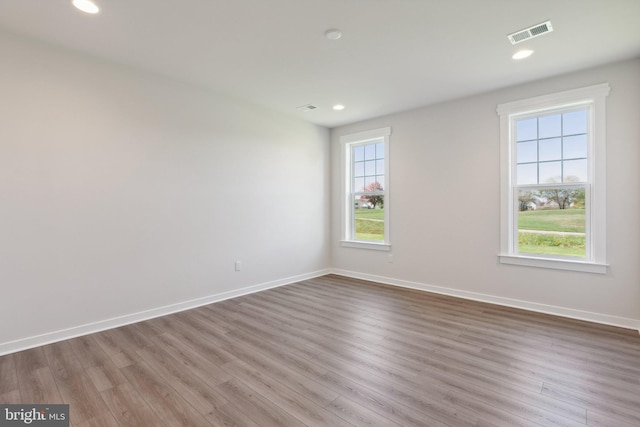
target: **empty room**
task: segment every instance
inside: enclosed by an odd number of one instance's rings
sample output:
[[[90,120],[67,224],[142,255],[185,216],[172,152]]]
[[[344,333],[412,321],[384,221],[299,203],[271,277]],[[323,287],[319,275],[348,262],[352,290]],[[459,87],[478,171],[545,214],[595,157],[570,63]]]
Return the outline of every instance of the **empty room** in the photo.
[[[2,0],[0,14],[0,426],[330,426],[588,426],[625,427],[640,425],[640,0],[164,0]]]

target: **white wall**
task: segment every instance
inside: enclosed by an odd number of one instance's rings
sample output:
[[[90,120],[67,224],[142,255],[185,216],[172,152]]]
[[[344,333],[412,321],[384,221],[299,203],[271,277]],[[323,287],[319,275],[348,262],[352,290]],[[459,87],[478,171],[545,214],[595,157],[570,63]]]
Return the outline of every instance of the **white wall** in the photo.
[[[629,326],[634,321],[640,328],[640,169],[640,60],[621,63],[333,129],[330,149],[328,130],[189,85],[5,35],[0,35],[0,297],[0,354],[62,338],[318,274],[333,266],[337,272],[394,283]],[[611,268],[607,276],[499,265],[499,149],[497,104],[509,101],[608,81],[613,89],[608,99],[608,251]],[[340,247],[340,135],[391,125],[392,235],[394,263],[387,263],[387,253]],[[242,260],[243,270],[234,273],[233,261]]]
[[[315,274],[328,268],[329,135],[326,129],[185,84],[1,34],[0,107],[0,353],[161,313],[158,309],[200,298],[234,295],[253,285],[264,287]],[[243,261],[242,271],[234,273],[234,260]]]
[[[640,328],[640,124],[640,59],[575,73],[337,128],[332,130],[332,264],[340,273],[398,284],[636,328]],[[610,270],[606,275],[571,272],[499,264],[497,257],[499,250],[499,121],[496,111],[497,104],[605,82],[611,83],[611,93],[607,100],[607,245]],[[340,135],[383,127],[392,126],[390,147],[391,235],[393,263],[387,263],[387,253],[340,247]]]

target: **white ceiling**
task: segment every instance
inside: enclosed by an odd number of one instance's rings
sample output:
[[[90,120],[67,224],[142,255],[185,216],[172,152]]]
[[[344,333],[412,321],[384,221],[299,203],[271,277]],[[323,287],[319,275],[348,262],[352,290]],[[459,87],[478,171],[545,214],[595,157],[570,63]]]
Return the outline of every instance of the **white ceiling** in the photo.
[[[186,81],[294,115],[314,123],[330,127],[614,61],[640,56],[640,0],[106,0],[96,0],[102,10],[99,15],[87,15],[73,8],[69,0],[1,0],[0,5],[0,30],[12,33]],[[550,19],[555,31],[512,47],[505,35]],[[533,57],[517,62],[510,56],[521,46],[536,50]],[[330,28],[341,28],[344,37],[337,41],[326,40],[323,33]],[[316,110],[301,113],[295,107],[310,103],[316,105]],[[345,110],[337,112],[330,107],[337,103],[345,104]]]

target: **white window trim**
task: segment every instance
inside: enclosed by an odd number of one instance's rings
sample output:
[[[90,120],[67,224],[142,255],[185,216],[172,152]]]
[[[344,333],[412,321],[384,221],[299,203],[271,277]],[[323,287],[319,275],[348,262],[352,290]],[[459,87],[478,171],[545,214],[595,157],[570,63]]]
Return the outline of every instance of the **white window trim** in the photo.
[[[500,119],[501,206],[500,211],[501,234],[499,259],[500,263],[603,274],[607,273],[608,267],[606,260],[606,115],[605,106],[610,87],[607,83],[501,104],[496,108]],[[515,151],[512,146],[512,116],[533,113],[542,113],[546,110],[550,110],[581,105],[591,105],[591,111],[589,149],[589,169],[592,174],[590,178],[591,186],[590,220],[589,235],[591,239],[591,251],[586,260],[565,259],[558,257],[526,255],[514,253],[514,223],[513,210],[515,206],[512,188],[513,174],[513,165],[515,161]]]
[[[343,189],[343,195],[341,207],[341,233],[342,239],[340,243],[342,247],[346,247],[384,251],[391,251],[390,237],[390,202],[389,157],[389,143],[391,132],[391,126],[377,129],[341,136],[340,138],[342,154],[342,173],[341,177]],[[351,194],[350,183],[351,185],[351,155],[350,150],[346,148],[354,143],[362,143],[380,139],[384,139],[385,149],[385,194],[384,207],[385,211],[384,215],[385,219],[384,230],[384,243],[353,240],[350,235],[353,227],[353,201],[350,200]]]

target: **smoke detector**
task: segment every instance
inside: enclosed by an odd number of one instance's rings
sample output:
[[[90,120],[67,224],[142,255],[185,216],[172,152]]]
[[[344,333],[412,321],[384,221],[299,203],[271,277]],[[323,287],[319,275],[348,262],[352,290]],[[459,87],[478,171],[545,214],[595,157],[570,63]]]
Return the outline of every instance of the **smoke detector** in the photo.
[[[547,21],[519,31],[518,31],[507,36],[510,42],[514,45],[527,40],[540,36],[553,31],[553,28],[550,21]]]

